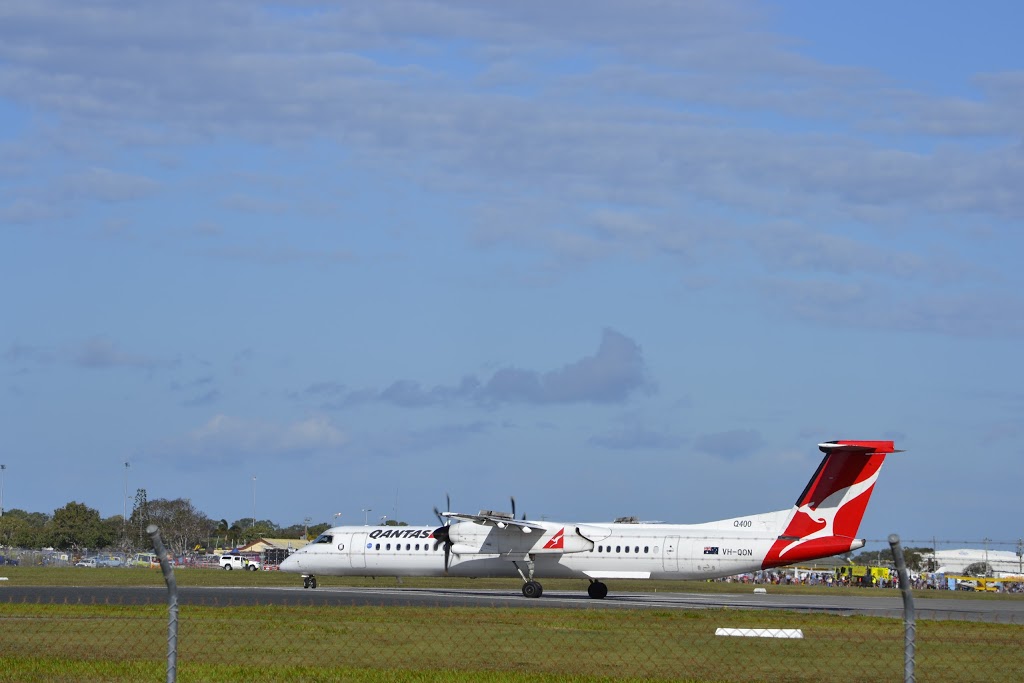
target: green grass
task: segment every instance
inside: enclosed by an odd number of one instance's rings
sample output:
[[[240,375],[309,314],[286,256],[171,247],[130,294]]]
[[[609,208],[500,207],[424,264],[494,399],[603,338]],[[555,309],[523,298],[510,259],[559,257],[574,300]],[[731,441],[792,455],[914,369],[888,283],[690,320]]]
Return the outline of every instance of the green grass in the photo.
[[[283,606],[239,607],[185,607],[179,613],[178,681],[298,681],[337,680],[372,681],[589,681],[609,680],[778,681],[811,682],[899,680],[903,669],[903,625],[898,619],[722,610],[679,611],[451,608]],[[162,679],[166,660],[167,609],[160,606],[4,604],[0,608],[0,682],[66,680],[133,681]],[[1016,680],[1024,669],[1024,626],[967,622],[937,621],[918,624],[918,668],[920,681],[963,681]],[[804,640],[715,637],[717,627],[802,628]]]
[[[572,612],[543,609],[320,608],[296,607],[221,608],[183,607],[180,616],[179,680],[229,680],[236,672],[247,680],[311,680],[315,671],[330,679],[374,680],[384,671],[390,680],[450,680],[455,673],[467,680],[480,680],[482,672],[491,672],[494,680],[546,680],[536,676],[573,677],[584,682],[602,677],[713,680],[874,680],[902,670],[901,625],[894,620],[717,612]],[[107,680],[131,680],[146,663],[163,662],[166,611],[155,607],[5,605],[0,646],[9,680],[43,680],[50,676]],[[960,669],[961,652],[949,653],[949,644],[986,644],[986,670],[1021,671],[1021,628],[941,623],[925,625],[921,637],[928,635],[928,664],[933,671],[958,672],[939,680],[990,680]],[[807,636],[803,642],[714,638],[714,628],[721,626],[778,628],[800,626]]]
[[[300,591],[291,606],[182,606],[179,615],[178,681],[478,681],[500,683],[564,681],[586,683],[611,680],[762,681],[810,682],[899,680],[903,670],[903,624],[895,619],[733,610],[574,610],[545,608],[341,607],[304,605]],[[167,611],[165,606],[0,603],[0,681],[125,681],[164,680],[166,667]],[[1024,670],[1024,626],[956,621],[918,622],[917,669],[919,681],[1017,681]],[[159,570],[3,567],[1,587],[16,585],[164,586]],[[175,572],[179,586],[296,586],[299,577],[280,573],[179,569]],[[691,592],[750,592],[753,586],[710,582],[615,582],[613,591],[672,590]],[[804,640],[726,638],[714,636],[716,627],[802,628]],[[475,587],[519,591],[516,580],[403,579],[402,587]],[[870,595],[897,594],[879,589],[770,586],[770,592],[831,595],[838,591]],[[397,586],[396,579],[323,578],[323,586]],[[1017,599],[1021,596],[923,591],[921,597]],[[545,580],[547,590],[584,590],[585,581]]]

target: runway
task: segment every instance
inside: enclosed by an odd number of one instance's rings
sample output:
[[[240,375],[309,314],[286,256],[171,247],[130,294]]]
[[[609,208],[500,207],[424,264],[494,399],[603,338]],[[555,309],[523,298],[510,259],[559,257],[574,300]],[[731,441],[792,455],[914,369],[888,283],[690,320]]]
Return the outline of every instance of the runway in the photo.
[[[526,599],[519,591],[454,589],[322,587],[315,589],[284,587],[185,587],[178,590],[178,604],[204,606],[314,605],[347,606],[382,606],[518,608],[691,610],[698,609],[723,609],[810,612],[902,618],[902,600],[896,595],[879,596],[838,593],[834,595],[791,595],[780,593],[754,594],[644,593],[611,593],[603,600],[590,599],[583,591],[546,591],[540,599]],[[1,585],[0,603],[150,605],[167,603],[167,590],[162,587],[54,587]],[[917,619],[945,619],[1024,624],[1024,599],[964,599],[931,598],[915,600]]]

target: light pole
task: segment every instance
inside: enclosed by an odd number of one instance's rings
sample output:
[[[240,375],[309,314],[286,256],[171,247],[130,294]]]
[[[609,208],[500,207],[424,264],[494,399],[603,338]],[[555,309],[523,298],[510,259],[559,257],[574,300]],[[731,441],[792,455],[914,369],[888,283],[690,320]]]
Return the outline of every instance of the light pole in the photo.
[[[252,526],[255,527],[256,521],[256,477],[254,474],[252,477],[252,496],[253,500],[252,502],[253,522]]]
[[[362,510],[364,513],[364,526],[368,526],[368,513],[373,510],[370,508],[363,508]]]
[[[3,499],[3,489],[6,466],[5,464],[0,464],[0,517],[2,517],[4,512]]]
[[[127,516],[128,481],[128,473],[130,466],[130,462],[126,461],[124,463],[124,483],[123,506],[123,512],[122,516],[123,522],[123,531],[126,526]]]

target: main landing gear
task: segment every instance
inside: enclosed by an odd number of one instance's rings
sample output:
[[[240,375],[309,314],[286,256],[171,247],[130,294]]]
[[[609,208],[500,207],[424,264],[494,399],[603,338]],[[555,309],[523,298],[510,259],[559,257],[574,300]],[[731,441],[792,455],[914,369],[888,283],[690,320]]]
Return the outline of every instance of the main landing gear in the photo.
[[[318,584],[315,576],[311,575],[302,575],[303,581],[303,589],[316,589]]]
[[[522,589],[523,597],[532,598],[540,598],[543,592],[543,586],[538,582],[533,580],[535,565],[532,556],[527,556],[525,560],[527,567],[528,575],[524,573],[518,561],[513,561],[513,564],[520,575],[524,582]]]
[[[543,586],[537,581],[530,580],[523,584],[522,591],[523,595],[528,598],[539,598],[543,592]]]
[[[523,597],[532,598],[539,598],[543,593],[543,586],[533,578],[535,566],[532,556],[528,556],[524,559],[527,566],[527,571],[525,574],[518,561],[513,561],[513,564],[520,575],[524,582],[522,589]],[[607,585],[600,581],[595,579],[591,579],[587,591],[590,598],[595,599],[604,599],[608,593],[608,589]]]

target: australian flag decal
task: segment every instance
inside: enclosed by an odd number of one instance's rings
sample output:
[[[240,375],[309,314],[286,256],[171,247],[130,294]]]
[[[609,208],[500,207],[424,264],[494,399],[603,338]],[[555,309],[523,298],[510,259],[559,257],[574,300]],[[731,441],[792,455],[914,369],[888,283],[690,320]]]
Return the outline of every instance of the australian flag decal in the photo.
[[[702,554],[709,555],[719,555],[719,547],[715,546],[705,546]]]

